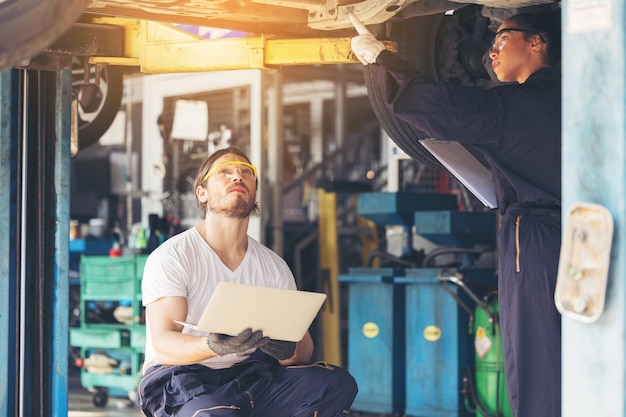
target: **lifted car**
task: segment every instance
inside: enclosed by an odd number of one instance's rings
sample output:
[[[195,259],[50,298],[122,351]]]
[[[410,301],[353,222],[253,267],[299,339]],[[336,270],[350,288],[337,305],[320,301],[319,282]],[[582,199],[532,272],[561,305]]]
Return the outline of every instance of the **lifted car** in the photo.
[[[274,41],[287,40],[303,47],[290,49],[295,53],[307,48],[317,48],[324,61],[307,62],[312,55],[303,54],[275,60],[280,65],[321,63],[358,62],[349,52],[349,37],[356,35],[347,14],[352,13],[359,17],[378,38],[395,42],[398,53],[416,68],[438,80],[456,80],[463,84],[489,87],[497,81],[489,73],[487,50],[497,27],[508,17],[523,10],[551,12],[560,8],[560,0],[477,0],[473,1],[423,0],[367,0],[361,1],[313,0],[48,0],[0,0],[0,70],[15,66],[28,67],[29,60],[43,51],[71,28],[81,24],[111,26],[110,17],[141,21],[194,25],[235,30],[263,37],[256,43],[245,37],[240,41],[251,50],[266,48],[266,53],[256,60],[252,59],[244,64],[264,69],[268,59],[267,47]],[[90,53],[88,48],[112,42],[106,34],[99,38],[87,29],[82,37],[93,40],[81,50],[72,51],[75,85],[79,100],[81,127],[81,148],[96,141],[112,121],[121,97],[121,72],[115,69],[116,65],[138,65],[144,70],[143,64],[128,57],[129,52],[119,53],[118,61],[107,55]],[[386,111],[380,103],[380,96],[365,67],[365,80],[373,107],[384,129],[410,156],[431,166],[440,168],[439,164],[415,139],[422,139],[424,135]],[[131,28],[117,32],[118,43],[128,45],[125,39],[140,31],[130,23]],[[166,64],[171,65],[171,59],[161,58],[150,71],[170,72],[182,67],[157,67]],[[322,50],[322,45],[342,45],[330,53]],[[227,48],[224,56],[236,53]],[[98,63],[97,71],[92,68],[92,63]],[[200,68],[195,70],[210,70],[214,67]]]

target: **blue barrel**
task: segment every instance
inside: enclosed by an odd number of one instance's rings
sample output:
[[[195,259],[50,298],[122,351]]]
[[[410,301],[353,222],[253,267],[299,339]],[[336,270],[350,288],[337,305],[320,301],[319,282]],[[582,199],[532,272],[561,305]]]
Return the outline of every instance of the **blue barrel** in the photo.
[[[402,413],[405,405],[405,354],[404,317],[405,311],[403,286],[395,283],[394,271],[390,268],[351,268],[348,275],[339,275],[339,281],[347,284],[348,298],[348,341],[347,368],[356,380],[359,390],[351,409],[357,411],[377,413]]]

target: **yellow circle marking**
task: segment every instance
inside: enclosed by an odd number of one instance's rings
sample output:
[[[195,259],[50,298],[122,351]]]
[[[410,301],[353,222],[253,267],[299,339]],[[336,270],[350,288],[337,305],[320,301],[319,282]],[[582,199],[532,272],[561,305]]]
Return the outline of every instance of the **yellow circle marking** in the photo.
[[[362,332],[365,337],[370,338],[375,338],[379,333],[379,327],[376,323],[372,322],[366,322],[362,327]]]
[[[423,335],[426,340],[432,342],[438,341],[441,337],[442,336],[442,332],[440,328],[434,325],[430,325],[426,327],[425,327],[423,331]]]

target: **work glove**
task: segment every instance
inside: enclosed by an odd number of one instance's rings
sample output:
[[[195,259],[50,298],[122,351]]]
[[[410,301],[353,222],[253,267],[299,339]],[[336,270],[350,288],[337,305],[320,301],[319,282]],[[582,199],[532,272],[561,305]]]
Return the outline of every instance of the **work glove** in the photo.
[[[295,354],[296,346],[296,342],[283,341],[270,339],[267,343],[260,347],[260,350],[269,355],[279,360],[285,360],[291,358]]]
[[[259,347],[264,345],[270,341],[269,337],[264,337],[262,331],[258,330],[253,332],[251,328],[247,328],[238,335],[236,337],[218,333],[209,333],[206,341],[209,348],[215,353],[220,356],[235,353],[243,352],[250,349]]]
[[[354,53],[358,60],[364,65],[375,63],[378,56],[382,50],[386,49],[383,43],[377,40],[374,36],[358,18],[350,12],[349,17],[358,34],[358,36],[351,38],[351,46]]]

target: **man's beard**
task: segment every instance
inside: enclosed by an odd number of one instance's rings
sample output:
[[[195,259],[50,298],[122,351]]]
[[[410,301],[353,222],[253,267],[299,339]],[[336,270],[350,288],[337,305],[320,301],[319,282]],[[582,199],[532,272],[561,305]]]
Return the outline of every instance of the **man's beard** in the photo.
[[[249,202],[244,197],[238,196],[235,203],[225,207],[219,204],[209,201],[207,205],[207,212],[211,214],[216,214],[239,219],[243,219],[249,217],[254,209],[254,202]]]

